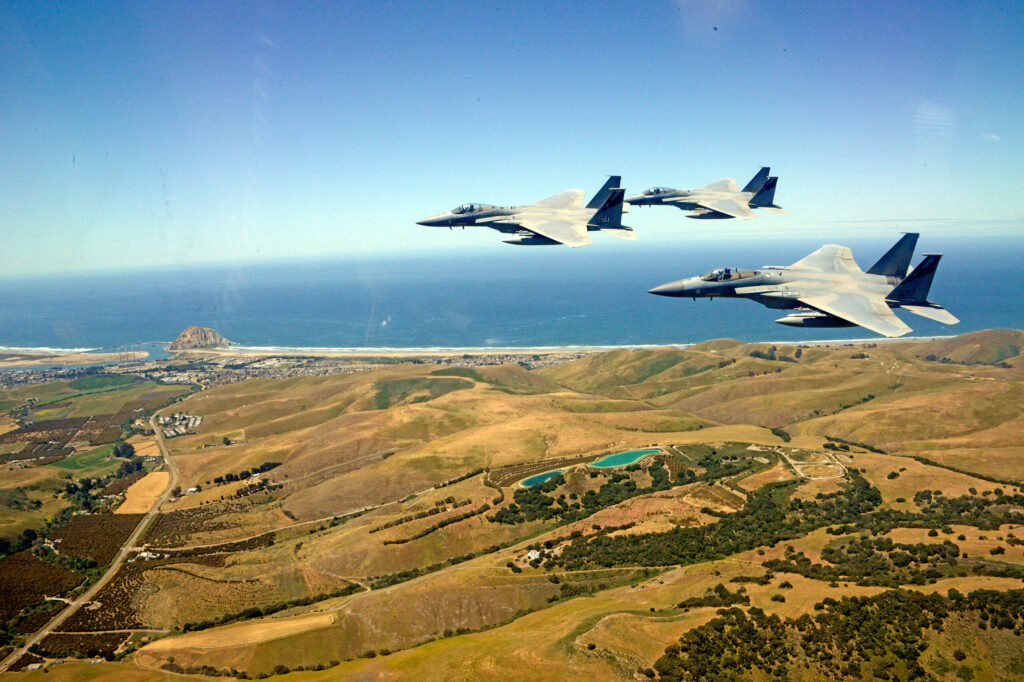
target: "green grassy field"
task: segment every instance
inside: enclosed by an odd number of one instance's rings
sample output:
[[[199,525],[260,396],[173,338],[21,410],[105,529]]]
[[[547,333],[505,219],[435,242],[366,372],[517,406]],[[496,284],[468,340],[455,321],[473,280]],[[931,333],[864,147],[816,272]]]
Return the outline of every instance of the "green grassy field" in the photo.
[[[72,471],[77,471],[99,466],[112,456],[114,444],[106,444],[85,452],[68,457],[52,465],[57,468]]]

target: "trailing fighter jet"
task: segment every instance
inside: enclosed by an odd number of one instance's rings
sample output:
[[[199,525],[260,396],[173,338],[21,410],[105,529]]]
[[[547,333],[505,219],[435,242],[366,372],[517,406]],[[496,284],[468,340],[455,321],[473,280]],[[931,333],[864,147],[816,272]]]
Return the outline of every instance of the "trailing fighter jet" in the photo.
[[[789,326],[808,327],[845,327],[859,325],[885,337],[899,337],[912,330],[893,313],[893,308],[899,308],[945,324],[955,324],[960,321],[940,305],[926,300],[941,254],[925,254],[923,261],[908,274],[909,266],[918,237],[918,233],[907,233],[865,273],[858,267],[848,247],[832,244],[826,245],[790,266],[766,266],[758,270],[716,269],[704,275],[664,284],[649,290],[652,294],[675,297],[717,297],[748,298],[768,307],[792,311],[775,322]]]
[[[611,176],[601,189],[585,207],[583,203],[584,192],[580,190],[569,190],[529,205],[505,207],[473,203],[463,204],[450,211],[418,221],[418,225],[446,227],[484,226],[512,236],[503,243],[521,245],[543,245],[566,244],[574,248],[585,246],[593,243],[588,232],[601,230],[622,239],[633,240],[637,238],[632,228],[622,225],[624,189],[620,188],[621,176]]]
[[[769,176],[770,167],[763,167],[747,184],[743,190],[739,190],[734,179],[724,178],[698,189],[682,190],[663,187],[650,188],[641,194],[625,198],[626,203],[633,205],[661,205],[674,206],[682,210],[691,211],[686,217],[697,219],[719,219],[738,218],[746,220],[756,217],[752,209],[762,209],[777,213],[786,213],[783,209],[773,203],[778,177]]]

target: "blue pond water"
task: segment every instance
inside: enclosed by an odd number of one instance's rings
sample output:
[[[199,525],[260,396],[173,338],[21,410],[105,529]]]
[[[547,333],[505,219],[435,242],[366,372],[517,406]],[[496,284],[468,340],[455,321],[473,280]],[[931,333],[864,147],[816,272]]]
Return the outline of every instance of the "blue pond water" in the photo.
[[[591,463],[590,466],[601,468],[607,468],[621,466],[631,464],[637,461],[646,455],[658,453],[660,449],[643,449],[641,450],[632,450],[608,455]]]
[[[546,472],[532,476],[521,481],[521,484],[528,487],[540,484],[557,475],[558,475],[564,472],[561,470],[556,470],[552,471]]]

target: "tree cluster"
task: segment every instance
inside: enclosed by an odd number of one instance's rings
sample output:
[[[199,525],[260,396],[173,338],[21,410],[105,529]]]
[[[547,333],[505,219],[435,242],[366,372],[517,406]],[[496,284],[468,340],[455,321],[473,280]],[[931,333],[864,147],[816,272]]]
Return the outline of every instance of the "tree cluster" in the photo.
[[[946,596],[893,589],[872,597],[848,597],[838,600],[829,598],[814,606],[819,614],[782,619],[753,606],[745,612],[737,607],[719,610],[719,617],[684,634],[677,644],[670,645],[655,665],[656,672],[665,680],[726,680],[751,672],[783,678],[799,673],[833,679],[841,677],[920,680],[929,678],[920,661],[924,651],[928,649],[928,632],[941,631],[947,618],[954,613],[976,616],[978,628],[1011,630],[1017,637],[1024,633],[1024,590],[1005,591],[977,590],[965,596],[953,589]]]

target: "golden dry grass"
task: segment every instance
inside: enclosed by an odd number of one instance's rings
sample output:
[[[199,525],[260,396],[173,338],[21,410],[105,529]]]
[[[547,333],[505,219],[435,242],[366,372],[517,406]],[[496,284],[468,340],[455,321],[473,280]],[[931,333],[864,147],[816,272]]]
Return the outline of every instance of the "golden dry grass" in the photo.
[[[871,453],[858,453],[852,457],[855,466],[866,470],[865,477],[881,490],[885,505],[903,509],[917,509],[912,501],[914,494],[921,490],[940,490],[948,497],[967,495],[972,487],[979,492],[990,491],[1003,486],[963,474],[936,467],[923,464],[909,458]],[[887,478],[891,472],[896,472],[899,476],[893,479]],[[904,499],[902,503],[896,502],[900,498]]]
[[[795,476],[791,468],[783,462],[779,462],[773,467],[764,471],[752,474],[738,481],[737,484],[746,490],[751,491],[755,490],[768,483],[779,482],[793,479]]]
[[[116,509],[115,513],[122,514],[148,513],[157,500],[166,488],[170,480],[170,473],[162,470],[148,474],[134,483],[126,490],[124,502]]]
[[[6,415],[0,416],[0,435],[4,434],[17,429],[19,426],[17,422],[12,418]]]
[[[926,529],[897,528],[886,534],[895,542],[915,544],[920,543],[939,543],[948,540],[958,545],[961,552],[972,558],[996,559],[1011,563],[1024,564],[1024,545],[1009,545],[1005,540],[1007,533],[1014,533],[1020,539],[1024,525],[1004,525],[997,531],[982,531],[976,528],[960,525],[953,525],[951,534],[941,533],[937,536],[929,536]],[[995,556],[989,551],[996,547],[1002,547],[1005,553]],[[960,535],[965,536],[965,540],[958,539]]]
[[[15,673],[9,675],[14,679],[36,682],[84,682],[116,680],[120,682],[181,682],[186,679],[184,676],[164,671],[143,669],[130,664],[121,662],[96,664],[92,662],[69,660],[56,665],[51,665],[42,670]]]
[[[136,434],[126,440],[135,448],[135,455],[143,457],[156,457],[162,455],[154,438],[143,436]]]
[[[296,618],[264,619],[254,622],[237,624],[200,632],[188,633],[179,637],[164,638],[147,645],[140,650],[139,657],[142,662],[163,658],[168,654],[174,655],[181,650],[211,650],[250,645],[291,636],[304,632],[329,626],[335,623],[336,618],[334,614],[325,613],[302,616]]]
[[[388,588],[300,608],[307,614],[335,614],[337,621],[292,633],[285,629],[203,648],[166,643],[181,665],[226,665],[259,673],[277,665],[311,665],[383,648],[405,649],[389,656],[354,661],[321,673],[301,673],[297,679],[375,678],[472,679],[488,676],[540,679],[629,677],[652,663],[683,631],[715,615],[712,607],[680,614],[673,605],[718,583],[738,575],[761,575],[763,560],[781,557],[789,544],[818,562],[823,545],[836,538],[823,532],[707,564],[674,569],[634,587],[609,588],[589,597],[548,605],[557,588],[541,570],[512,574],[503,563],[523,560],[526,544],[565,537],[573,530],[635,522],[630,534],[716,520],[698,513],[703,505],[734,511],[744,500],[726,489],[679,488],[633,499],[554,531],[539,522],[512,527],[473,517],[407,543],[383,545],[384,540],[400,540],[455,512],[405,523],[374,534],[369,529],[428,508],[449,495],[479,504],[499,495],[476,478],[436,491],[432,485],[470,470],[661,444],[747,442],[776,447],[783,442],[763,426],[782,425],[794,438],[785,445],[820,451],[825,434],[893,447],[967,469],[960,456],[985,473],[1016,465],[1024,399],[1008,369],[929,364],[914,357],[912,343],[866,349],[868,360],[853,360],[851,347],[806,349],[799,363],[775,363],[748,357],[749,346],[726,343],[688,351],[614,352],[536,373],[513,367],[484,368],[472,387],[420,403],[374,410],[375,382],[430,376],[431,366],[401,365],[355,375],[235,384],[212,389],[175,409],[206,416],[200,434],[170,441],[186,486],[201,482],[205,490],[179,504],[215,506],[238,486],[205,486],[208,479],[267,461],[284,462],[267,477],[285,485],[272,503],[246,501],[216,517],[223,527],[200,534],[197,541],[225,540],[378,504],[384,505],[336,527],[281,530],[273,547],[233,554],[224,567],[189,565],[192,577],[166,572],[147,577],[146,617],[168,624],[213,611],[179,606],[211,580],[248,581],[255,594],[236,583],[208,588],[219,609],[238,610],[258,602],[319,591],[343,579],[358,579],[424,566],[498,543],[519,541],[518,545]],[[940,489],[949,496],[1004,487],[897,456],[857,452],[838,456],[880,488],[886,505],[912,510],[915,491]],[[754,605],[784,616],[809,612],[824,597],[875,593],[879,588],[836,586],[781,573],[768,586],[745,585]],[[778,465],[742,480],[745,489],[792,477],[788,467]],[[985,557],[1006,529],[982,540],[977,532],[961,544],[970,556]],[[448,628],[490,626],[512,617],[511,623],[483,632],[421,643]],[[806,500],[838,488],[839,480],[802,482],[795,495]],[[784,579],[794,584],[783,603],[770,601]],[[244,433],[246,441],[227,447],[218,443],[227,434]],[[937,542],[946,537],[910,536],[905,541]],[[1021,561],[1019,548],[1007,548],[1006,560]],[[516,387],[511,393],[496,389],[493,381]],[[875,399],[844,410],[870,393]],[[201,633],[215,643],[218,628]],[[738,361],[718,369],[723,357]],[[518,610],[541,609],[516,618]]]

